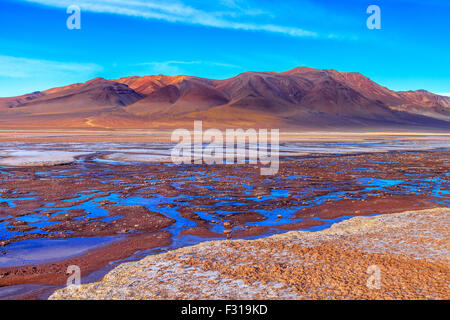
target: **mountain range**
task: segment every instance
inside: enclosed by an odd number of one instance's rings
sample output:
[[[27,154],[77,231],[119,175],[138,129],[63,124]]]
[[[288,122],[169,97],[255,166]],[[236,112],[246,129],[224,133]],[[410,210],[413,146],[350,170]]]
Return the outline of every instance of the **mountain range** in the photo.
[[[225,80],[216,80],[190,76],[171,76],[159,75],[126,77],[114,80],[98,78],[89,81],[32,93],[16,97],[0,98],[0,129],[163,129],[191,127],[194,120],[203,120],[205,126],[222,128],[229,127],[259,127],[292,130],[367,130],[412,129],[446,130],[450,129],[450,97],[437,95],[424,90],[410,91],[394,91],[380,85],[359,73],[299,67],[285,72],[246,72]]]

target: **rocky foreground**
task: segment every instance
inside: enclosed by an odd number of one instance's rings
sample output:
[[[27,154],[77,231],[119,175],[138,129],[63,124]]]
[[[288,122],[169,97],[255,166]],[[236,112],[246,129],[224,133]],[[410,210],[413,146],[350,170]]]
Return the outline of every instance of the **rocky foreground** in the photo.
[[[107,274],[100,282],[83,285],[79,289],[66,288],[56,291],[49,299],[450,299],[449,283],[450,277],[449,253],[450,249],[450,208],[438,208],[370,217],[356,217],[334,225],[329,229],[317,232],[304,232],[296,231],[257,240],[215,241],[147,257],[139,261],[122,264]]]

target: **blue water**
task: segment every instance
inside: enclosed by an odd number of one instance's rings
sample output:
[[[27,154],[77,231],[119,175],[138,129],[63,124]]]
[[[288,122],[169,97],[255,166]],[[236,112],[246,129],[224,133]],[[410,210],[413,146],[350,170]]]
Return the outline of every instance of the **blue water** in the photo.
[[[179,238],[181,230],[196,227],[197,223],[181,216],[177,210],[181,204],[175,200],[183,199],[187,201],[204,196],[190,196],[181,194],[173,197],[166,196],[159,194],[152,194],[150,198],[137,196],[125,197],[121,194],[113,192],[107,195],[97,196],[105,193],[94,190],[86,190],[73,198],[60,201],[67,202],[69,206],[62,208],[53,206],[50,202],[44,207],[35,209],[36,214],[29,214],[16,219],[26,222],[30,225],[36,227],[31,233],[48,233],[41,229],[57,222],[48,221],[51,217],[61,214],[73,209],[82,209],[87,213],[74,219],[97,218],[102,221],[109,222],[122,217],[109,216],[109,212],[101,206],[101,201],[111,201],[123,206],[134,205],[142,205],[151,211],[160,213],[177,221],[166,229]],[[441,177],[432,178],[389,180],[366,178],[356,178],[355,183],[360,183],[361,190],[346,190],[341,185],[337,191],[331,186],[323,186],[323,190],[328,192],[300,202],[291,200],[291,206],[287,208],[280,208],[269,210],[260,209],[250,210],[266,217],[266,220],[246,223],[251,226],[274,226],[303,221],[292,217],[298,210],[322,204],[328,201],[334,201],[349,197],[356,199],[366,198],[370,194],[395,186],[401,186],[400,190],[392,190],[388,192],[408,194],[426,186],[431,187],[429,195],[438,199],[433,201],[450,206],[449,192],[449,182]],[[248,206],[253,202],[264,204],[266,202],[288,199],[291,191],[273,187],[268,193],[258,196],[254,194],[254,186],[245,183],[233,185],[242,188],[242,192],[236,194],[230,190],[219,191],[222,193],[229,193],[229,196],[213,196],[219,201],[211,206],[211,210],[215,212],[215,216],[206,214],[201,211],[195,211],[201,218],[207,221],[217,220],[217,215],[226,221],[224,215],[248,211]],[[23,233],[11,231],[6,228],[7,222],[0,222],[0,239],[9,239]],[[9,199],[0,197],[0,202],[5,201],[12,207],[17,206],[16,202],[35,199],[31,197]],[[223,225],[212,224],[212,231],[220,233],[224,230]],[[213,194],[219,192],[214,187],[194,184],[194,186],[209,189]],[[219,208],[228,206],[235,206],[237,211],[224,211]],[[162,204],[172,204],[174,207],[160,206]],[[242,201],[243,194],[248,202]],[[74,206],[69,204],[82,201]],[[174,186],[182,185],[175,182]],[[201,171],[199,175],[205,175]],[[240,201],[236,201],[239,195]],[[45,216],[49,212],[50,217]],[[240,205],[244,208],[239,210]],[[321,189],[317,186],[315,190]],[[279,214],[283,218],[278,218]],[[151,189],[155,187],[147,187]]]
[[[44,262],[48,262],[60,260],[78,255],[91,249],[108,244],[121,238],[122,237],[117,236],[115,237],[94,237],[59,239],[31,239],[10,244],[3,249],[7,254],[0,257],[0,267],[23,265],[35,264]]]

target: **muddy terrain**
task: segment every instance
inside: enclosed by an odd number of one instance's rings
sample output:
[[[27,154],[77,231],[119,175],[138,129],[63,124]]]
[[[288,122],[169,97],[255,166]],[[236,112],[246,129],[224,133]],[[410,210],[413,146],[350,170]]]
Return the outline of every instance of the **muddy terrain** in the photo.
[[[241,238],[250,239],[293,230],[315,231],[329,228],[333,224],[356,215],[375,215],[450,206],[450,150],[432,151],[394,151],[378,153],[338,154],[317,154],[283,157],[278,174],[273,176],[260,176],[260,165],[174,165],[170,163],[139,163],[112,161],[105,154],[93,152],[76,156],[71,163],[50,166],[0,167],[0,286],[16,293],[23,293],[22,297],[38,297],[25,289],[23,285],[39,285],[39,291],[49,285],[64,285],[67,278],[66,271],[68,265],[80,265],[84,277],[95,271],[110,267],[112,262],[116,263],[213,239]]]

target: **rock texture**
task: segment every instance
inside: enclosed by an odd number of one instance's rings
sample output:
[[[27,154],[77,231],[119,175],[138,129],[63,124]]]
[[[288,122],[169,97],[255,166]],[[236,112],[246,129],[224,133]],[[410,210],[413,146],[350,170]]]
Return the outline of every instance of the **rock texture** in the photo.
[[[56,291],[49,299],[450,299],[450,291],[448,285],[450,278],[449,256],[450,242],[450,211],[447,207],[371,217],[355,217],[337,224],[326,230],[317,232],[292,232],[252,241],[215,241],[147,257],[139,261],[122,264],[107,274],[100,282],[84,285],[77,289],[67,288]],[[379,270],[379,287],[373,282],[374,270]]]

